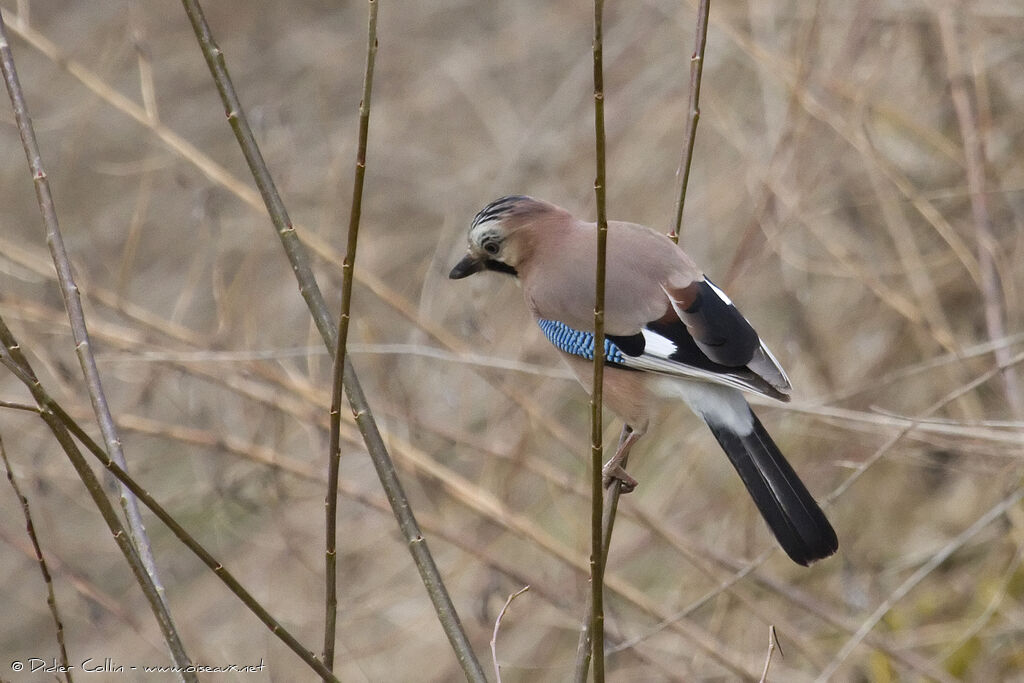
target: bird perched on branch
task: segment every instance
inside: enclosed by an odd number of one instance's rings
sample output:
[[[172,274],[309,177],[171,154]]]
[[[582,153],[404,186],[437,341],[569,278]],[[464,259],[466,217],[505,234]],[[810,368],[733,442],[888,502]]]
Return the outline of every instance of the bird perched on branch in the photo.
[[[659,397],[681,397],[706,423],[729,458],[780,545],[795,562],[805,565],[833,554],[838,546],[837,536],[826,517],[752,411],[741,391],[747,391],[788,402],[791,384],[783,369],[730,299],[716,287],[675,243],[655,231],[637,224],[609,221],[607,243],[603,401],[627,423],[617,451],[603,469],[606,485],[617,478],[627,493],[638,484],[621,465],[632,447],[648,428],[650,411]],[[507,196],[491,202],[476,215],[470,227],[468,253],[449,273],[452,280],[488,270],[512,276],[520,282],[528,306],[547,338],[557,347],[588,392],[592,381],[597,238],[596,224],[580,221],[559,206],[527,196]]]

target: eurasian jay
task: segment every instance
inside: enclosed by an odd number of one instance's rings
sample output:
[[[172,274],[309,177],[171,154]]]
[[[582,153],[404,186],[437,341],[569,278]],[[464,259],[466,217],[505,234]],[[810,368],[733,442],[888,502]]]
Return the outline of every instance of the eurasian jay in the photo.
[[[605,484],[617,478],[628,493],[637,483],[621,466],[630,449],[648,428],[650,412],[657,398],[680,396],[707,425],[729,458],[780,545],[795,562],[805,566],[838,550],[837,536],[826,517],[752,411],[740,390],[788,402],[791,384],[783,369],[730,299],[705,277],[689,256],[665,236],[638,224],[608,221],[607,242],[603,400],[627,425],[615,455],[604,467]],[[470,225],[468,254],[450,271],[450,279],[460,279],[485,270],[512,275],[521,284],[527,305],[547,338],[558,348],[584,387],[591,390],[597,232],[595,223],[582,222],[557,205],[526,196],[505,196],[485,206]]]

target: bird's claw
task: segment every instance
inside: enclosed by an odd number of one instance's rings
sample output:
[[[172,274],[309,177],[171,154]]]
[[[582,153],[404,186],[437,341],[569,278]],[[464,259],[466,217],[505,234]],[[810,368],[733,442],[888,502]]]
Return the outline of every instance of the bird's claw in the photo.
[[[609,488],[615,480],[620,482],[620,493],[627,494],[633,491],[638,484],[637,480],[630,476],[620,464],[614,464],[610,463],[602,469],[604,487]]]

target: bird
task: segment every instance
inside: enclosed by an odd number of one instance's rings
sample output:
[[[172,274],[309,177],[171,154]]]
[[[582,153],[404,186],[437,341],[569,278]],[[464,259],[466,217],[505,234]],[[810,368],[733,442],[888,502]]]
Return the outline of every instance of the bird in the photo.
[[[680,397],[710,428],[781,547],[795,563],[805,566],[836,553],[838,538],[830,522],[747,403],[743,391],[789,402],[792,386],[783,368],[730,298],[718,288],[674,241],[650,228],[633,223],[608,220],[604,320],[604,355],[603,402],[626,423],[617,450],[602,470],[605,486],[619,479],[622,492],[629,493],[638,484],[622,467],[631,449],[648,429],[655,403],[669,397]],[[456,280],[487,271],[516,278],[533,318],[588,392],[592,389],[597,240],[597,224],[585,222],[555,204],[525,195],[509,195],[492,201],[477,213],[470,224],[467,253],[451,270],[448,278]]]

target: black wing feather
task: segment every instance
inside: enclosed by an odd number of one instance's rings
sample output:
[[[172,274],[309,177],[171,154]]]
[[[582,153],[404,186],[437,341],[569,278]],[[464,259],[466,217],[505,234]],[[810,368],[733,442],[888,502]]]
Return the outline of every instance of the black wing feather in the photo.
[[[696,345],[714,362],[732,368],[744,366],[752,360],[755,351],[760,347],[760,340],[755,330],[732,303],[726,298],[707,279],[695,284],[697,291],[693,301],[680,315]]]

